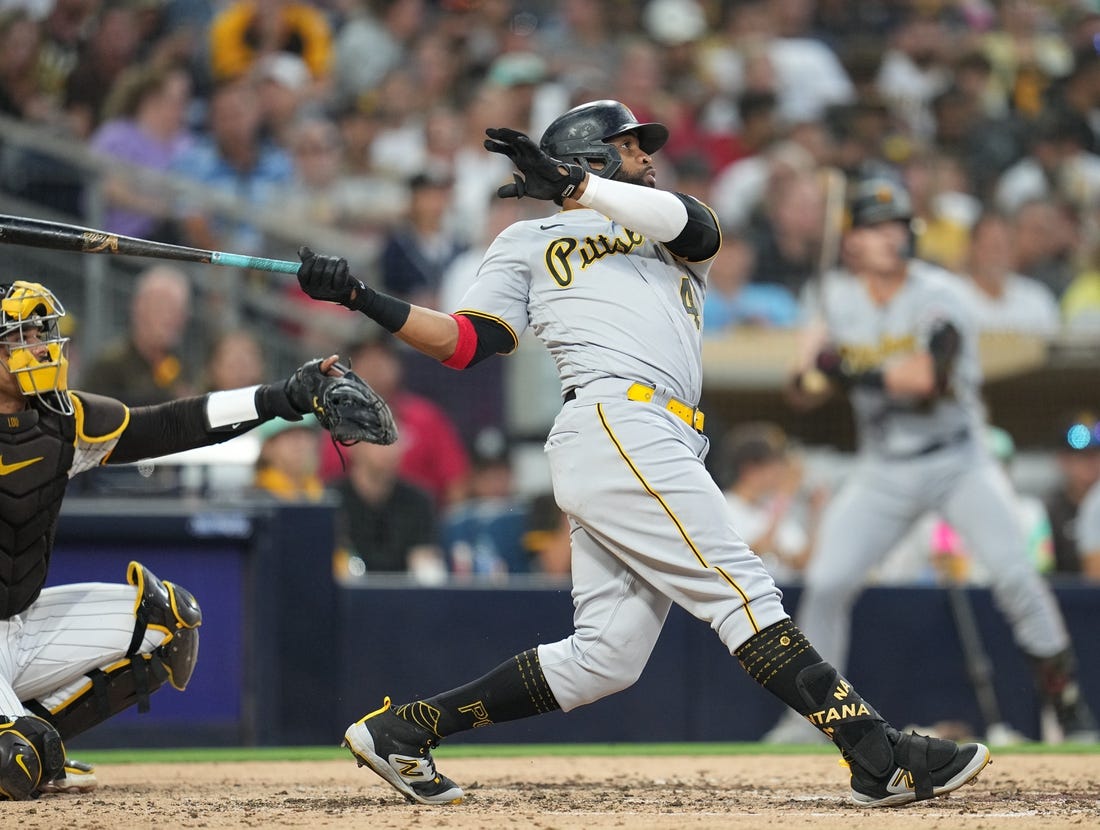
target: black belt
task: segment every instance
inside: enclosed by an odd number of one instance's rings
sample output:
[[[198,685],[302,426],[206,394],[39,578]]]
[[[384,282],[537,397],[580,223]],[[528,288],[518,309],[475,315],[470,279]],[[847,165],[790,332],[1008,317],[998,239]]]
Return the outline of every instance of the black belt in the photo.
[[[915,451],[904,453],[887,453],[889,458],[902,460],[923,457],[947,448],[967,442],[970,438],[970,432],[967,428],[956,433],[929,444]]]
[[[568,402],[577,399],[576,391],[573,387],[564,393],[563,398],[563,402],[567,403]]]

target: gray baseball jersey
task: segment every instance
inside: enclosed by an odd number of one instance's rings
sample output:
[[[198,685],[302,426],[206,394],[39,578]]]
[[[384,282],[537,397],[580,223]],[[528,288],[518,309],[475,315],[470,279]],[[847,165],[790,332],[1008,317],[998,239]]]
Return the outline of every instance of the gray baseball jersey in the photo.
[[[980,436],[984,415],[980,399],[981,374],[977,332],[972,301],[957,276],[925,262],[913,260],[902,289],[883,307],[876,306],[860,281],[842,270],[827,277],[822,294],[822,311],[833,341],[849,364],[858,370],[884,366],[893,358],[907,356],[917,350],[927,350],[933,328],[948,322],[960,332],[962,345],[951,376],[947,394],[928,403],[918,399],[900,399],[880,389],[857,387],[850,394],[861,450],[886,455],[910,455],[938,442],[948,441],[965,432]]]
[[[602,378],[625,378],[664,385],[680,400],[695,402],[700,398],[702,378],[700,351],[703,300],[709,263],[689,265],[676,261],[664,247],[641,236],[590,209],[563,211],[551,218],[514,223],[497,237],[487,252],[474,285],[465,293],[459,309],[489,314],[508,325],[518,338],[528,326],[547,347],[559,371],[563,392]]]
[[[968,547],[992,576],[991,588],[1023,651],[1035,657],[1049,657],[1068,647],[1068,636],[1052,592],[1028,561],[1026,537],[1017,514],[1011,482],[1001,465],[992,458],[983,440],[978,341],[973,315],[955,275],[920,261],[911,261],[904,285],[884,306],[875,304],[860,280],[840,272],[829,276],[822,297],[822,310],[831,338],[854,369],[865,370],[884,366],[891,360],[927,350],[931,332],[942,321],[954,325],[962,340],[946,393],[933,400],[905,399],[880,389],[857,387],[851,393],[861,453],[856,467],[825,510],[798,613],[799,624],[824,658],[843,670],[847,655],[851,607],[870,569],[883,559],[922,514],[935,511],[957,529]]]
[[[673,258],[665,248],[589,209],[573,209],[542,220],[520,222],[503,231],[487,252],[478,276],[461,301],[463,312],[505,323],[517,337],[529,326],[550,351],[568,397],[545,443],[556,500],[571,519],[574,633],[565,640],[539,646],[539,660],[557,701],[567,711],[629,686],[641,674],[673,601],[711,625],[731,653],[755,633],[787,617],[772,578],[731,525],[723,495],[703,465],[708,439],[666,406],[695,408],[701,391],[701,312],[709,263],[686,264]],[[638,384],[653,392],[645,401],[628,398],[629,389]]]

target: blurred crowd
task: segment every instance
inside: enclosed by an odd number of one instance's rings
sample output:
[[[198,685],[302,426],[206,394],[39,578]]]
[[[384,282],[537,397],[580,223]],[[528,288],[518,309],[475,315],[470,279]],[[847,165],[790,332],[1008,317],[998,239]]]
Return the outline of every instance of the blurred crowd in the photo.
[[[511,126],[536,135],[570,105],[598,98],[621,99],[639,118],[668,124],[672,136],[657,160],[660,187],[696,194],[716,210],[725,236],[704,307],[705,332],[714,337],[745,327],[798,327],[812,277],[835,262],[845,182],[877,172],[901,178],[914,198],[917,255],[953,270],[972,290],[985,329],[1043,337],[1100,336],[1100,6],[1089,0],[560,0],[0,0],[0,113],[72,140],[117,163],[96,187],[97,220],[110,231],[223,251],[276,255],[251,211],[289,228],[324,227],[352,234],[358,244],[345,252],[362,277],[392,294],[447,311],[454,309],[490,240],[506,225],[546,206],[493,197],[511,171],[508,160],[481,148],[486,126]],[[336,344],[392,403],[405,438],[396,448],[356,447],[337,458],[307,423],[267,434],[258,482],[275,495],[317,498],[328,488],[355,506],[341,530],[344,571],[414,569],[429,581],[446,574],[568,570],[568,528],[548,497],[517,501],[504,425],[501,361],[487,362],[461,392],[440,368],[413,362],[376,340]],[[191,365],[179,348],[193,302],[187,273],[162,265],[142,275],[134,294],[130,328],[111,344],[74,362],[74,384],[140,403],[265,380],[262,334],[242,328],[212,337],[205,367]],[[796,529],[754,511],[761,486],[782,505],[792,503],[798,477],[772,472],[752,479],[732,502],[780,565],[795,572],[803,565],[821,495],[803,498],[804,524]],[[5,157],[2,191],[89,219],[88,193],[51,161],[27,154]],[[144,183],[134,170],[155,170],[198,185],[211,199],[182,199]],[[757,449],[728,466],[748,476],[766,439],[739,435]],[[214,210],[218,195],[244,201],[245,212]],[[301,301],[292,283],[280,283],[288,301]],[[310,320],[334,313],[310,304]],[[306,463],[289,470],[282,457]]]

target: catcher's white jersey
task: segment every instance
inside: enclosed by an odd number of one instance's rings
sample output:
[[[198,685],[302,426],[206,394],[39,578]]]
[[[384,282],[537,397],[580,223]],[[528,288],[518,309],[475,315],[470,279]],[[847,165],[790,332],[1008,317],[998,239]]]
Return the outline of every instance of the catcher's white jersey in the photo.
[[[702,463],[710,444],[691,416],[701,391],[701,312],[709,263],[684,264],[659,245],[590,209],[572,209],[542,220],[518,222],[496,238],[459,310],[505,323],[517,337],[529,326],[556,360],[566,401],[545,443],[556,499],[571,521],[574,634],[562,641],[538,646],[540,663],[557,702],[567,711],[631,685],[645,665],[673,601],[710,624],[731,652],[763,628],[787,618],[773,580],[732,526],[723,495]],[[653,393],[637,397],[638,384]]]

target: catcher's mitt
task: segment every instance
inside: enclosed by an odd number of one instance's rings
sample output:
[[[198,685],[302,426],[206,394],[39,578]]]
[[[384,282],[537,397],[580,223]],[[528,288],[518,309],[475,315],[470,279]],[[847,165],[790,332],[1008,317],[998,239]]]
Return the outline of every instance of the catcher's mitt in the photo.
[[[385,401],[358,375],[337,364],[337,368],[344,372],[339,376],[324,375],[320,370],[321,358],[304,363],[287,381],[286,391],[291,404],[305,413],[311,411],[336,442],[346,446],[362,441],[384,445],[392,444],[397,440],[398,432],[391,410]]]

